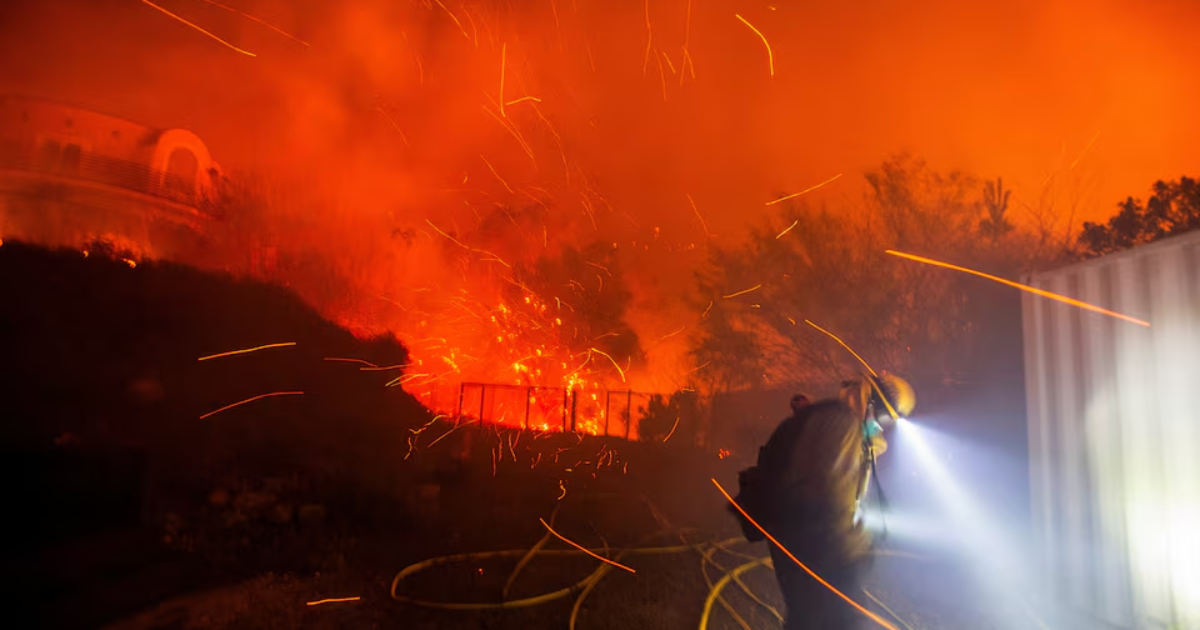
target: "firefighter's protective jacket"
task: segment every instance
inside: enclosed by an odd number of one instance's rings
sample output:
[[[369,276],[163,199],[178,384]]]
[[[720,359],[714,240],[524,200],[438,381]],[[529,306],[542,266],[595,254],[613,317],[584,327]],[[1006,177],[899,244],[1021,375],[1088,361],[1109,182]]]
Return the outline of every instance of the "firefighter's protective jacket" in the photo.
[[[870,537],[854,520],[858,497],[867,462],[863,448],[863,415],[850,400],[843,397],[814,403],[781,423],[760,453],[759,470],[764,479],[763,488],[772,495],[769,507],[762,516],[768,529],[777,535],[785,545],[797,545],[835,560],[853,561],[869,551]]]

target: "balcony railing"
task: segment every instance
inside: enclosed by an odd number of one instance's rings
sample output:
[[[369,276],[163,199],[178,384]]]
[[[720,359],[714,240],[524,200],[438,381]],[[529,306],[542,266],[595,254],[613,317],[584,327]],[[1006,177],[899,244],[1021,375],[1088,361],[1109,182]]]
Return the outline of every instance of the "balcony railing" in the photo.
[[[144,164],[100,154],[78,150],[71,146],[46,145],[40,152],[12,143],[0,143],[0,169],[10,169],[27,171],[113,186],[196,208],[199,201],[193,181],[173,173],[157,171]]]

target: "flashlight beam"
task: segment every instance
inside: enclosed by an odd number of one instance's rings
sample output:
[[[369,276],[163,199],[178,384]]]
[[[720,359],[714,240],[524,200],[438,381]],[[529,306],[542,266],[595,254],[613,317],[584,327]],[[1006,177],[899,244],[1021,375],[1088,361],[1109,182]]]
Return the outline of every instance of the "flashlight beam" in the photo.
[[[1043,297],[1140,325],[1150,328],[1150,323],[1143,320],[1119,313],[1085,302],[1054,293],[960,266],[894,250],[885,250],[887,254],[934,266],[962,272],[987,279]]]
[[[769,540],[776,546],[790,559],[821,584],[866,616],[881,626],[890,630],[900,630],[892,624],[862,606],[827,582],[798,559],[785,547],[744,510],[736,501],[721,485],[714,477],[712,481],[717,488],[734,507],[744,517]]]

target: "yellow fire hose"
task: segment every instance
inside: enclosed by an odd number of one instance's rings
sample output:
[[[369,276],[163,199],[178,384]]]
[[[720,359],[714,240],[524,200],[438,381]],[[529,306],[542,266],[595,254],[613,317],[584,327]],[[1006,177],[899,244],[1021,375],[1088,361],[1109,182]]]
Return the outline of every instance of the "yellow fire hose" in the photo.
[[[721,592],[728,583],[747,571],[758,566],[766,566],[773,567],[771,557],[759,558],[743,564],[729,571],[712,586],[705,601],[699,626],[699,630],[707,630],[713,604],[718,598]]]
[[[605,542],[603,549],[545,549],[554,533],[549,529],[531,548],[457,554],[432,558],[405,567],[391,580],[390,595],[396,601],[425,608],[462,611],[499,610],[531,607],[575,595],[568,625],[569,630],[575,630],[584,601],[599,585],[624,556],[662,555],[697,552],[701,559],[701,570],[709,590],[701,613],[700,630],[707,630],[714,604],[719,602],[724,610],[745,630],[751,627],[722,594],[731,581],[753,602],[767,611],[782,625],[784,617],[781,612],[753,591],[740,576],[761,565],[774,569],[770,556],[761,557],[733,549],[733,545],[745,541],[741,536],[712,541],[686,542],[686,531],[674,528],[649,500],[642,497],[644,502],[663,529],[651,537],[660,537],[672,531],[680,537],[681,544],[610,549]],[[444,602],[421,599],[397,593],[400,583],[420,572],[439,566],[457,563],[475,563],[498,558],[519,558],[504,585],[501,602]],[[507,599],[519,575],[536,557],[555,556],[578,556],[588,554],[599,555],[604,562],[575,584],[550,592],[514,600]],[[729,569],[713,558],[719,552],[746,562]],[[912,628],[869,592],[869,597],[907,629]],[[706,570],[710,564],[723,575],[714,582]],[[909,556],[900,552],[877,550],[878,555]],[[557,504],[547,520],[553,525],[559,510]]]
[[[592,573],[573,585],[550,592],[525,598],[500,602],[443,602],[419,599],[396,593],[401,582],[426,569],[453,563],[473,563],[481,560],[512,557],[520,558],[518,565],[506,584],[506,591],[511,587],[518,572],[536,556],[574,556],[585,555],[583,551],[571,549],[563,550],[548,550],[543,548],[548,539],[543,537],[533,548],[457,554],[428,559],[404,568],[393,579],[390,590],[392,598],[397,601],[425,608],[462,611],[501,610],[535,606],[578,594],[570,616],[568,628],[574,630],[585,599],[615,567],[603,562]],[[767,603],[750,588],[740,577],[747,572],[761,566],[774,569],[770,556],[758,557],[725,548],[742,541],[741,536],[722,540],[667,546],[590,550],[597,553],[616,551],[616,559],[628,555],[662,555],[697,551],[705,564],[711,564],[724,574],[714,582],[704,573],[709,589],[702,610],[699,630],[707,630],[715,603],[721,601],[725,609],[743,627],[750,627],[722,597],[722,591],[732,582],[753,601],[767,610],[782,624],[783,617],[780,611]],[[750,560],[728,570],[712,559],[712,555],[719,550],[734,556]],[[913,628],[875,596],[867,592],[870,599],[908,630]],[[925,559],[911,554],[883,551],[879,555]]]

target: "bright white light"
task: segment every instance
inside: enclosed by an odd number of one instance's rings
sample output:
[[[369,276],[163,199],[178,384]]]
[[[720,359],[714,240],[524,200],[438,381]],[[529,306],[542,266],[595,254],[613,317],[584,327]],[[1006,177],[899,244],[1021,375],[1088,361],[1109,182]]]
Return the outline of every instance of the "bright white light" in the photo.
[[[977,558],[990,580],[1006,582],[1018,577],[1018,557],[1008,538],[996,526],[995,522],[1000,515],[988,514],[980,503],[945,464],[943,454],[948,439],[928,427],[903,418],[898,424],[897,450],[911,455],[916,465],[918,475],[929,487],[948,518],[939,523],[927,521],[929,525],[941,530],[942,541],[957,543],[962,550]]]

